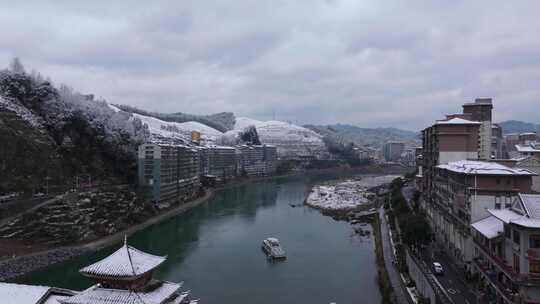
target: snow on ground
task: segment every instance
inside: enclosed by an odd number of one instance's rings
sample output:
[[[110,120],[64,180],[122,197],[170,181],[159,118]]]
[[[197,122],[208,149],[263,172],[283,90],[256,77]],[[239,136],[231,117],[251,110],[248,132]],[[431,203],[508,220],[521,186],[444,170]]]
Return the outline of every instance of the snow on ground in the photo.
[[[43,128],[43,120],[39,117],[32,113],[31,111],[15,100],[9,100],[4,98],[0,96],[0,106],[6,109],[14,112],[20,117],[24,120],[28,122],[32,127],[37,128]]]
[[[200,132],[202,141],[208,143],[214,143],[218,137],[222,136],[223,133],[213,128],[198,122],[192,121],[182,123],[165,121],[152,117],[134,113],[130,114],[135,118],[140,119],[142,123],[147,125],[151,134],[158,137],[173,139],[178,139],[189,142],[191,138],[191,132],[194,131]],[[113,105],[109,104],[109,107],[116,112],[123,111]]]
[[[281,158],[304,156],[321,156],[327,152],[326,146],[322,140],[322,136],[313,131],[306,128],[285,122],[279,121],[260,121],[244,117],[237,117],[234,131],[230,131],[225,134],[226,137],[233,138],[241,131],[247,127],[252,125],[256,127],[260,139],[262,143],[277,146],[278,154]]]
[[[351,210],[366,204],[370,202],[370,197],[374,194],[368,191],[368,189],[390,182],[399,176],[388,175],[386,176],[362,177],[360,181],[354,180],[349,180],[331,185],[315,185],[306,200],[306,204],[312,207],[332,211],[338,211]]]

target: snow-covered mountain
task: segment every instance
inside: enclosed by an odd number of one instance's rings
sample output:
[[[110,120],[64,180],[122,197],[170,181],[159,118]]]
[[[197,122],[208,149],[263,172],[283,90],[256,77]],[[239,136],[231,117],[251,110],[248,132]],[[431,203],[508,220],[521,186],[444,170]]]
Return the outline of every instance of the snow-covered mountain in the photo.
[[[221,137],[223,133],[213,128],[198,122],[192,121],[182,123],[165,121],[154,117],[135,113],[128,113],[135,119],[140,120],[143,124],[147,126],[150,133],[151,139],[157,141],[170,139],[174,141],[178,140],[187,143],[189,143],[191,139],[191,132],[196,131],[201,133],[201,139],[204,144],[211,144],[216,142],[217,138]],[[111,104],[107,105],[116,112],[124,112],[123,110]]]
[[[260,121],[244,117],[237,117],[234,130],[226,132],[223,139],[226,142],[238,137],[238,134],[248,126],[255,126],[260,140],[262,144],[267,144],[277,146],[278,154],[281,158],[288,158],[309,157],[324,158],[328,155],[328,151],[322,139],[322,136],[313,131],[306,128],[285,122],[279,121]]]

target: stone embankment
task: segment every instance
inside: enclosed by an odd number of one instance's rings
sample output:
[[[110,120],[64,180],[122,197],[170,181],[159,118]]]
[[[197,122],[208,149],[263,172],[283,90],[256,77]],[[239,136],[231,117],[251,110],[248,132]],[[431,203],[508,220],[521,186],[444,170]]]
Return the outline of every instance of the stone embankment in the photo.
[[[0,281],[4,281],[18,277],[32,271],[45,268],[49,265],[66,261],[74,257],[82,255],[90,252],[90,250],[85,248],[60,248],[45,252],[6,259],[0,262]]]
[[[63,195],[50,203],[17,216],[0,227],[0,238],[16,240],[30,241],[35,244],[40,244],[50,246],[87,242],[110,235],[146,220],[157,213],[154,207],[149,203],[137,198],[135,193],[126,189],[117,189],[113,191],[71,193]]]

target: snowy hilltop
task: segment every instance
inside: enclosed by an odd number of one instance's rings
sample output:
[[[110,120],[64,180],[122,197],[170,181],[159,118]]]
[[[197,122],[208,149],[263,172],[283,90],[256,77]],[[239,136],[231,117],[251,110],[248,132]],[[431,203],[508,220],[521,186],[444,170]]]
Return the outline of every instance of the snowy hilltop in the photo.
[[[150,135],[147,125],[129,113],[113,110],[105,100],[95,99],[93,95],[82,94],[64,85],[57,86],[36,72],[27,73],[18,60],[14,60],[11,67],[0,71],[0,139],[5,143],[0,160],[4,165],[4,173],[0,178],[0,193],[16,191],[25,192],[37,191],[47,185],[68,185],[79,175],[92,176],[92,181],[126,182],[133,179],[136,173],[135,166],[135,151],[137,146],[148,139]]]
[[[275,145],[277,149],[279,157],[283,159],[304,157],[321,159],[328,156],[328,151],[322,139],[322,136],[311,130],[287,122],[277,121],[260,121],[244,117],[237,117],[234,129],[225,133],[222,139],[224,144],[236,141],[240,133],[246,128],[253,125],[256,129],[262,144]]]

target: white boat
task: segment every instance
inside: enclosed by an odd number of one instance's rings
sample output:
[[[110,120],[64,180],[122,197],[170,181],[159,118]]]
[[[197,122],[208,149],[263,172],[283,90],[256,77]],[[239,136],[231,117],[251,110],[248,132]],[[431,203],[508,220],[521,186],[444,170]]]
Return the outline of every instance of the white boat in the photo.
[[[281,246],[278,239],[273,237],[271,237],[264,240],[263,239],[262,246],[262,250],[266,253],[269,258],[274,259],[285,259],[286,257],[285,252]]]

